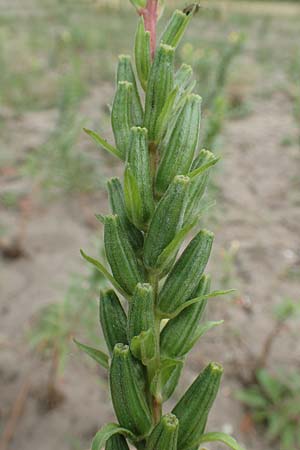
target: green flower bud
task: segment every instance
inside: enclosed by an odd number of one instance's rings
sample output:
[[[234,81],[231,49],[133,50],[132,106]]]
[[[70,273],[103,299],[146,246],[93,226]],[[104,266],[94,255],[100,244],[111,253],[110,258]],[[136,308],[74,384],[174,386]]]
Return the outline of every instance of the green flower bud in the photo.
[[[143,281],[143,275],[134,251],[121,225],[119,217],[116,215],[105,216],[104,237],[105,249],[108,262],[109,262],[113,275],[116,280],[120,285],[128,294],[132,294],[137,283]]]
[[[186,248],[173,268],[167,278],[159,294],[158,303],[158,309],[163,316],[168,316],[175,312],[177,308],[189,299],[197,286],[204,271],[209,258],[213,241],[213,234],[206,230],[201,230],[192,240]]]
[[[184,356],[190,349],[189,345],[194,336],[199,322],[204,312],[208,300],[203,300],[203,301],[190,306],[182,311],[179,315],[169,321],[162,331],[160,338],[160,346],[162,355],[171,358],[176,358]],[[208,293],[210,286],[210,280],[207,276],[202,276],[199,286],[192,295],[192,298],[199,297]]]
[[[135,76],[131,62],[131,57],[128,55],[120,55],[119,58],[119,62],[117,72],[117,82],[122,82],[126,81],[132,83],[132,121],[134,125],[142,125],[143,121],[143,110],[138,90]]]
[[[152,432],[148,440],[146,450],[177,450],[177,439],[178,435],[179,423],[177,417],[170,413],[163,416]]]
[[[168,97],[173,88],[174,83],[173,78],[174,52],[174,48],[164,44],[161,44],[155,53],[155,57],[151,68],[147,86],[145,105],[145,112],[144,125],[148,130],[150,141],[155,141],[155,135],[156,123]]]
[[[189,181],[189,177],[180,176],[176,176],[165,194],[161,199],[157,206],[150,224],[148,232],[145,239],[144,252],[144,261],[146,265],[151,268],[155,268],[159,256],[167,246],[174,238],[176,234],[181,228],[184,215],[186,200],[186,193],[188,189]]]
[[[118,434],[113,436],[107,441],[105,448],[105,450],[129,450],[129,447],[127,443],[125,438],[122,435]]]
[[[200,122],[200,115],[201,97],[192,93],[188,97],[177,119],[171,132],[167,133],[166,137],[162,142],[160,150],[161,158],[156,178],[156,190],[159,195],[163,194],[176,174],[180,174],[185,175],[189,172],[199,140]]]
[[[139,283],[136,287],[134,292],[129,306],[128,317],[128,339],[131,340],[134,336],[138,336],[142,331],[146,331],[149,329],[154,328],[154,303],[153,290],[150,284],[143,284]]]
[[[131,130],[131,135],[130,146],[128,152],[127,164],[129,165],[131,174],[135,181],[137,190],[139,195],[139,202],[126,202],[129,196],[125,196],[126,207],[131,221],[139,228],[145,228],[154,210],[154,202],[152,188],[152,182],[150,174],[150,166],[147,136],[147,131],[145,128],[133,127]]]
[[[135,38],[135,63],[137,72],[142,88],[146,91],[151,64],[150,34],[150,32],[145,30],[144,20],[142,16],[139,21]]]
[[[118,420],[121,426],[129,430],[137,436],[144,436],[150,431],[152,424],[151,413],[141,381],[145,376],[142,367],[138,361],[133,358],[127,345],[117,344],[114,349],[110,371],[110,384],[112,400],[115,412]]]
[[[177,47],[192,16],[191,15],[187,16],[183,11],[179,10],[175,10],[162,35],[161,40],[162,43],[169,45],[175,48]]]
[[[112,127],[114,135],[117,148],[119,152],[121,152],[123,159],[127,159],[126,158],[130,140],[130,130],[133,124],[132,117],[132,105],[133,87],[132,83],[125,81],[119,81],[112,108],[111,117]]]
[[[193,444],[204,432],[209,412],[218,392],[223,369],[219,364],[214,363],[210,363],[188,389],[172,411],[172,413],[179,419],[179,429],[177,450],[183,450],[193,446]]]
[[[122,306],[117,296],[113,290],[108,290],[100,292],[99,315],[104,337],[110,354],[112,354],[114,347],[117,343],[128,344],[127,333],[127,318]]]
[[[143,240],[143,235],[129,220],[127,216],[125,205],[124,194],[122,186],[120,180],[117,178],[111,178],[107,184],[108,188],[109,200],[111,208],[113,213],[119,216],[120,222],[123,227],[132,247],[135,251],[139,251],[143,246],[144,238]]]

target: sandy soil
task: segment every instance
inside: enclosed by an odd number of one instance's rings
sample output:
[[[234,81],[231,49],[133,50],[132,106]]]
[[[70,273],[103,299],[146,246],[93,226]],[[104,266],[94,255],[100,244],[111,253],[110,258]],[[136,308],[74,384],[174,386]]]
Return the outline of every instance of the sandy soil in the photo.
[[[284,136],[296,137],[298,132],[292,113],[292,106],[287,96],[274,89],[267,97],[259,94],[265,87],[270,87],[270,82],[259,72],[243,93],[252,108],[251,114],[228,122],[221,141],[222,162],[216,178],[220,190],[217,215],[209,225],[217,236],[210,268],[219,282],[223,272],[224,252],[234,240],[239,243],[232,282],[237,282],[239,293],[233,301],[213,300],[209,310],[209,318],[225,319],[225,325],[207,335],[191,354],[177,395],[192,380],[207,361],[216,359],[224,364],[226,374],[219,397],[211,415],[209,429],[219,429],[232,433],[250,450],[270,450],[261,431],[255,431],[235,397],[235,391],[241,387],[240,376],[247,373],[255,355],[259,354],[263,341],[273,324],[272,313],[274,306],[283,298],[299,298],[300,280],[287,278],[287,271],[300,266],[300,203],[294,180],[299,176],[299,149],[296,144],[282,146]],[[32,317],[42,306],[52,302],[67,285],[71,273],[85,271],[78,250],[81,246],[91,250],[91,237],[93,233],[89,225],[95,213],[106,209],[106,200],[102,193],[84,199],[85,215],[78,214],[83,200],[62,198],[46,204],[35,195],[26,225],[25,242],[26,256],[13,260],[1,259],[0,360],[1,399],[0,414],[1,428],[5,424],[22,383],[29,379],[30,387],[23,414],[18,423],[14,437],[7,450],[51,450],[56,449],[75,450],[88,448],[91,437],[103,423],[114,420],[104,371],[87,364],[74,348],[61,384],[66,400],[49,413],[42,408],[40,394],[47,378],[49,365],[30,353],[25,336]],[[41,143],[55,121],[55,110],[49,112],[24,114],[20,117],[12,149],[16,159],[22,159],[24,154]],[[300,348],[296,325],[291,325],[277,342],[270,358],[270,367],[300,365]],[[110,85],[92,94],[83,105],[84,113],[95,119],[100,105],[106,105],[113,91]],[[1,208],[2,222],[10,228],[12,238],[17,232],[20,225],[20,211]],[[16,187],[30,193],[32,189],[31,181],[15,179],[14,174],[2,174],[0,188]],[[115,174],[119,167],[111,168],[111,160],[103,158],[100,169],[104,175]],[[11,127],[16,130],[16,123],[12,117]],[[245,63],[249,63],[249,54],[245,54]],[[86,145],[84,136],[82,142],[83,150]]]

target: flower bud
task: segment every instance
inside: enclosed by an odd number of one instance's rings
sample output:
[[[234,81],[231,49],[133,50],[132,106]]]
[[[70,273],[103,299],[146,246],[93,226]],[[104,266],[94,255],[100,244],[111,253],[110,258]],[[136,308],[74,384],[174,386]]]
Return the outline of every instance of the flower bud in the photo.
[[[160,195],[165,191],[176,174],[186,175],[190,169],[194,156],[195,151],[198,145],[200,125],[200,115],[201,97],[192,93],[188,97],[175,123],[171,133],[167,133],[166,137],[162,142],[160,148],[161,159],[156,178],[156,192]]]
[[[216,363],[210,363],[204,370],[195,380],[171,412],[178,418],[179,422],[178,442],[177,449],[182,450],[192,447],[194,442],[203,434],[210,410],[218,392],[223,370],[222,366]]]
[[[213,234],[206,230],[201,230],[192,240],[188,245],[174,266],[167,278],[160,292],[158,300],[158,309],[162,316],[172,315],[176,310],[181,305],[189,299],[197,286],[204,271],[209,258],[213,241]]]
[[[141,381],[145,376],[143,369],[139,362],[133,358],[127,345],[117,344],[114,349],[110,371],[110,384],[112,400],[115,412],[118,420],[121,426],[129,430],[137,436],[144,436],[150,431],[152,424],[151,414],[149,406],[147,402],[145,391]]]
[[[162,252],[173,239],[177,233],[181,228],[185,209],[186,199],[186,194],[189,183],[189,178],[182,176],[176,176],[165,194],[158,203],[149,227],[149,230],[146,236],[144,248],[144,261],[147,267],[154,268],[156,267],[157,259]]]
[[[108,290],[106,291],[101,291],[100,294],[99,313],[100,321],[105,340],[110,354],[112,354],[114,347],[117,343],[128,344],[127,333],[127,318],[123,308],[117,296],[113,290]]]
[[[123,159],[126,159],[127,151],[129,146],[130,138],[130,130],[133,124],[132,121],[132,104],[133,86],[131,82],[125,81],[119,81],[112,108],[111,117],[112,127],[115,139],[116,145],[118,150],[122,155]]]
[[[160,421],[156,426],[152,432],[148,440],[147,445],[147,450],[177,450],[177,441],[179,425],[179,422],[177,418],[174,414],[168,413],[162,417]]]
[[[131,59],[129,55],[120,55],[119,58],[119,62],[117,72],[117,82],[126,81],[132,83],[132,119],[133,125],[142,125],[143,121],[143,110],[139,94],[137,87],[136,80],[132,65],[131,63]]]
[[[120,285],[128,294],[132,294],[137,283],[143,281],[142,269],[139,266],[137,258],[131,245],[121,225],[119,217],[116,215],[105,216],[104,237],[105,249],[108,262],[109,262],[113,275],[116,280]]]

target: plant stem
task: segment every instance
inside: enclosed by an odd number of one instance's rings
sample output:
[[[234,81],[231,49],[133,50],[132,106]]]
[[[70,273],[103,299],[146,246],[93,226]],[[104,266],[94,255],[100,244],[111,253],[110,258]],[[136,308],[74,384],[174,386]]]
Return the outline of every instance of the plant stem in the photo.
[[[158,0],[147,0],[147,3],[145,8],[140,9],[139,13],[144,19],[145,29],[150,32],[150,42],[151,54],[153,60],[156,46],[156,34],[157,16]]]

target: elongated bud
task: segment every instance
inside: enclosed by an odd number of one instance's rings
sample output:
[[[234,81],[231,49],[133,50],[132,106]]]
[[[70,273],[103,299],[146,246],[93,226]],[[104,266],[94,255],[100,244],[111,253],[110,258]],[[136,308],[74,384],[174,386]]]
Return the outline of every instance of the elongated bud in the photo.
[[[120,180],[117,178],[111,178],[107,184],[108,188],[109,200],[111,208],[113,213],[119,216],[120,222],[123,227],[132,247],[135,251],[139,251],[142,248],[144,239],[142,234],[129,220],[127,216],[125,205],[124,194],[122,186]]]
[[[117,148],[121,153],[124,159],[126,159],[126,156],[129,145],[130,139],[130,130],[133,124],[132,121],[132,103],[133,87],[132,83],[125,81],[119,81],[112,108],[111,118],[113,131]]]
[[[202,302],[192,305],[184,310],[177,316],[169,321],[162,331],[160,338],[161,352],[163,356],[171,358],[178,358],[184,356],[189,350],[189,345],[195,334],[199,321],[202,316],[208,300],[203,300]],[[208,277],[203,275],[198,287],[192,295],[192,299],[208,293],[210,286],[210,280]]]
[[[201,97],[194,94],[189,95],[183,108],[174,125],[172,132],[168,134],[162,143],[162,148],[160,152],[162,156],[159,166],[156,179],[156,190],[159,195],[163,194],[176,174],[186,175],[190,169],[194,156],[195,151],[198,145],[200,125],[200,115]]]
[[[190,184],[188,192],[186,209],[185,214],[184,223],[190,223],[197,216],[199,211],[200,203],[206,190],[209,178],[209,170],[207,170],[198,176],[192,178]],[[211,152],[207,150],[203,149],[195,160],[192,165],[192,170],[197,169],[216,159],[215,155]]]
[[[127,345],[117,344],[114,349],[110,371],[110,382],[112,401],[117,418],[121,426],[129,430],[137,436],[143,436],[148,433],[152,425],[151,415],[144,390],[142,387],[140,377],[145,377],[139,362],[133,358]]]
[[[181,450],[192,447],[194,442],[203,434],[210,410],[218,392],[223,370],[222,366],[216,363],[210,363],[196,379],[180,400],[173,410],[172,413],[178,418],[179,422],[178,444],[177,449]]]
[[[100,298],[99,311],[100,321],[104,336],[109,352],[112,354],[114,347],[117,343],[128,344],[127,333],[127,318],[122,306],[117,296],[113,290],[108,290],[106,291],[100,291]]]
[[[137,283],[143,281],[142,273],[133,249],[120,223],[120,218],[116,215],[105,216],[104,236],[104,240],[107,259],[110,265],[113,275],[116,280],[127,293],[132,294]]]
[[[129,447],[127,443],[125,438],[121,435],[113,435],[107,442],[105,448],[105,450],[129,450]]]
[[[134,356],[142,362],[145,366],[149,365],[155,356],[156,352],[156,347],[155,336],[153,328],[151,328],[146,331],[142,331],[138,336],[134,336],[131,341],[130,346],[131,351]]]
[[[174,52],[174,48],[164,44],[161,44],[157,50],[155,56],[151,69],[148,81],[145,104],[145,112],[144,125],[148,130],[150,142],[155,140],[155,135],[156,123],[168,97],[173,88],[174,83],[173,78]]]
[[[193,74],[193,70],[191,66],[184,63],[180,67],[176,73],[174,79],[174,85],[182,89],[185,89],[188,85],[190,81]]]
[[[167,278],[159,295],[158,302],[158,308],[162,315],[166,315],[174,313],[179,306],[189,299],[197,286],[204,271],[209,258],[213,241],[213,233],[206,230],[201,230],[192,240],[186,248],[173,268]]]
[[[119,62],[117,72],[117,82],[122,82],[126,81],[132,83],[132,119],[133,125],[142,125],[143,121],[143,110],[138,90],[135,76],[131,62],[131,59],[129,55],[120,55],[119,58]]]
[[[150,284],[143,284],[139,283],[136,287],[134,292],[129,306],[128,317],[128,339],[131,340],[134,336],[138,336],[142,331],[146,331],[149,329],[154,328],[154,299],[153,290]]]
[[[138,76],[140,82],[143,89],[146,90],[150,70],[151,62],[150,34],[150,32],[145,30],[144,21],[143,17],[141,17],[138,23],[135,39],[135,63]]]
[[[161,37],[161,42],[165,44],[169,45],[175,48],[177,47],[192,16],[193,15],[186,15],[183,11],[179,10],[175,10],[163,33]]]
[[[125,200],[128,213],[131,220],[136,226],[143,229],[148,222],[154,209],[154,202],[152,190],[152,182],[150,174],[150,167],[147,136],[147,132],[146,128],[134,127],[131,130],[131,134],[130,147],[128,153],[128,157],[127,161],[130,167],[131,175],[134,179],[136,183],[136,188],[140,198],[140,202],[126,202],[129,196],[125,196]]]
[[[147,266],[151,268],[155,268],[159,256],[166,247],[173,239],[181,227],[185,210],[186,194],[189,183],[189,178],[182,176],[176,176],[165,194],[161,199],[157,206],[153,217],[145,240],[144,251],[144,261]]]
[[[177,441],[179,425],[179,422],[177,418],[174,414],[169,413],[162,417],[160,421],[154,429],[151,434],[148,440],[147,446],[147,450],[177,450]]]

